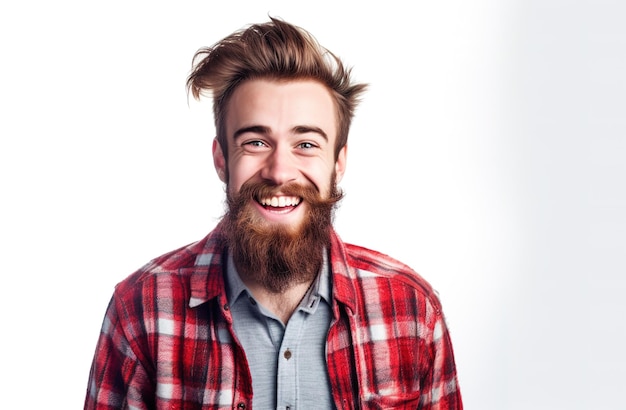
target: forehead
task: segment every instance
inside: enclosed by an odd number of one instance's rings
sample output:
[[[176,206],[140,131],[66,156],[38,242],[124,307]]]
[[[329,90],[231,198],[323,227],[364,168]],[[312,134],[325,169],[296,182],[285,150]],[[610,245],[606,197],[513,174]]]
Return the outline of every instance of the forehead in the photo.
[[[323,129],[330,138],[335,139],[337,126],[337,117],[335,104],[330,91],[322,84],[314,80],[306,80],[280,81],[264,79],[247,80],[237,87],[228,102],[226,113],[226,128],[227,136],[231,137],[239,127],[262,126],[278,133],[301,126],[314,126]]]

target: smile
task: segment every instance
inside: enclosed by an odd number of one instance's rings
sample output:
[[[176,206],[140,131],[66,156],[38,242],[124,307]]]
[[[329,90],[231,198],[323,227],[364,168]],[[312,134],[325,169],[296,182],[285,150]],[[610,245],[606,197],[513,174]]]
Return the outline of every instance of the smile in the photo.
[[[301,198],[293,196],[271,196],[273,197],[260,198],[258,201],[260,204],[266,207],[280,208],[287,207],[295,207],[301,202]]]

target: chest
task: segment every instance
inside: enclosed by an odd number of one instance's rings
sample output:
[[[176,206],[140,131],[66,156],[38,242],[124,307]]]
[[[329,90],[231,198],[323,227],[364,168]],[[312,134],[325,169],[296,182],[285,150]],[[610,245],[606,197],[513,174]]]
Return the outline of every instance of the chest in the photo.
[[[293,399],[294,375],[299,375],[299,381],[307,392],[320,392],[320,385],[327,383],[332,402],[342,409],[363,408],[377,408],[382,402],[388,409],[404,403],[415,403],[419,396],[425,350],[416,332],[399,337],[384,337],[371,322],[360,317],[352,317],[344,313],[326,329],[318,329],[302,337],[302,328],[285,329],[281,339],[280,332],[270,331],[241,335],[227,319],[232,312],[217,307],[189,311],[182,322],[173,327],[170,335],[162,334],[153,348],[157,399],[162,403],[183,403],[177,408],[198,409],[233,408],[241,404],[249,408],[265,408],[261,406],[253,406],[255,393],[263,390],[263,386],[255,384],[255,380],[265,384],[270,380],[253,376],[267,368],[274,369],[276,377],[283,377],[283,381],[270,386],[270,391],[279,391],[279,385],[284,387],[284,398]],[[262,337],[266,339],[263,343],[269,350],[250,348]],[[303,349],[297,343],[314,338],[309,350]],[[310,356],[317,357],[311,363]]]

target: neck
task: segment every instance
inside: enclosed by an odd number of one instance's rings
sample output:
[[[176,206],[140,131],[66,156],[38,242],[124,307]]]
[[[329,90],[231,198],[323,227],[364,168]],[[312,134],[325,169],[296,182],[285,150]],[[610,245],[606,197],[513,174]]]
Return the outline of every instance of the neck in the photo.
[[[292,284],[288,286],[280,292],[276,292],[269,289],[258,282],[253,280],[246,275],[241,275],[241,279],[248,288],[257,302],[270,311],[280,319],[285,325],[296,310],[317,276],[310,280],[303,282]]]

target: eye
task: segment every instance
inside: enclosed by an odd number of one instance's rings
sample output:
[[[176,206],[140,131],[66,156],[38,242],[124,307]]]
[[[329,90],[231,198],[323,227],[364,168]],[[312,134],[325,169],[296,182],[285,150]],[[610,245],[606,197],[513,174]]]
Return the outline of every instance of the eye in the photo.
[[[298,144],[298,148],[305,149],[305,150],[312,149],[317,147],[316,145],[310,142],[303,142]]]
[[[252,151],[256,151],[261,150],[267,147],[267,145],[261,140],[247,140],[249,141],[244,141],[241,145],[244,150]]]
[[[253,147],[262,147],[266,145],[261,141],[259,140],[254,140],[252,141],[248,141],[243,144],[244,145],[252,146]]]

